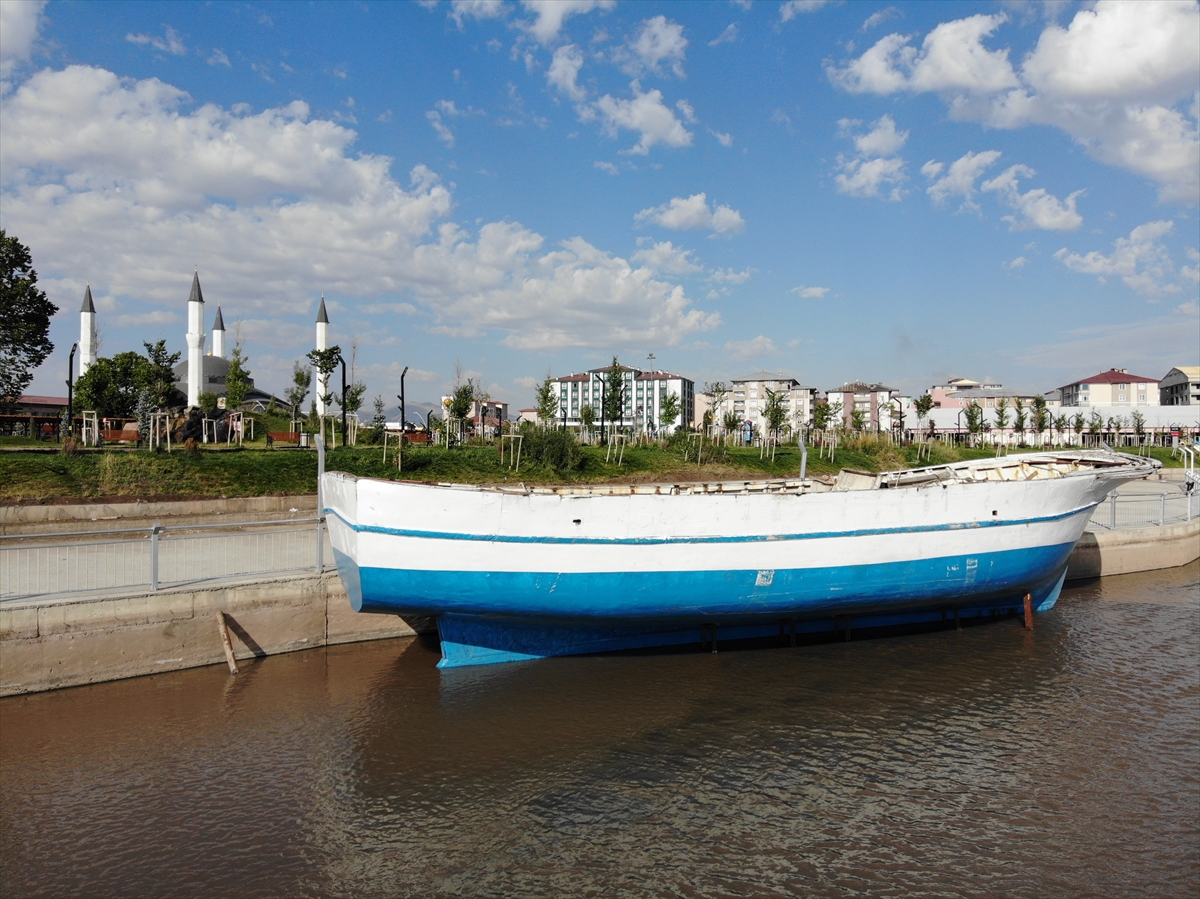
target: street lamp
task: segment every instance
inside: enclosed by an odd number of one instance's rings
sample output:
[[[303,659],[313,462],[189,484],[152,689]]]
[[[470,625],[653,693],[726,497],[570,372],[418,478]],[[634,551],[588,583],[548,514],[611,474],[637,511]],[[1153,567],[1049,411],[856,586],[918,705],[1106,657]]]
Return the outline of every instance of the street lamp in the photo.
[[[67,436],[73,435],[73,368],[74,358],[78,348],[77,341],[72,347],[69,356],[68,373],[68,377],[66,382],[68,387],[68,413]],[[63,435],[60,434],[60,440]]]

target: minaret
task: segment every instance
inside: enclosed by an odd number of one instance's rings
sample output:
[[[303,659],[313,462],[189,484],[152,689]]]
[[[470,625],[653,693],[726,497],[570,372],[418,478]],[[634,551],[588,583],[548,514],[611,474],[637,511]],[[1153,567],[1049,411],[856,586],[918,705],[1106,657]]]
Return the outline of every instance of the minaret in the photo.
[[[328,348],[328,333],[329,321],[326,309],[323,292],[316,321],[316,340],[315,349],[324,350]],[[315,375],[317,387],[316,392],[316,404],[318,415],[325,416],[326,408],[322,398],[327,391],[327,376],[323,377],[318,370]]]
[[[80,312],[80,377],[97,361],[96,330],[96,314],[89,283],[86,288]]]
[[[220,304],[218,307],[212,329],[212,347],[211,354],[212,356],[224,358],[225,352],[224,342],[225,338],[225,329]]]
[[[199,406],[199,396],[202,391],[203,351],[205,340],[203,321],[203,298],[197,270],[194,276],[188,303],[188,330],[186,337],[188,352],[188,373],[187,402],[189,407]]]

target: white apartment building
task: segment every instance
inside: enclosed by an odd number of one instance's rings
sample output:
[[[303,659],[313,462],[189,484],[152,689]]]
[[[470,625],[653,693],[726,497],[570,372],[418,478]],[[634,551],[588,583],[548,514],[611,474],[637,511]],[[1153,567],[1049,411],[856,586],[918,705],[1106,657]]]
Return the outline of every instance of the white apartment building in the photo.
[[[897,389],[876,383],[850,382],[828,391],[827,400],[831,405],[840,403],[840,412],[843,426],[848,429],[853,428],[853,414],[856,410],[861,413],[864,429],[872,431],[883,431],[892,429],[894,417],[898,421],[900,393]]]
[[[1113,369],[1060,387],[1062,406],[1159,406],[1160,402],[1158,379],[1130,375],[1127,369]]]
[[[727,413],[733,412],[745,426],[746,422],[762,435],[769,429],[765,414],[768,397],[767,390],[784,394],[783,403],[787,413],[787,426],[793,430],[807,426],[811,423],[816,390],[801,384],[796,379],[781,373],[763,370],[741,378],[733,379],[728,393],[718,407],[714,409],[714,424],[721,428]]]
[[[669,434],[692,423],[695,412],[695,388],[693,380],[666,371],[643,371],[627,366],[617,366],[621,374],[622,414],[614,421],[605,421],[606,425],[631,428],[634,432],[652,434]],[[594,411],[594,428],[601,425],[603,403],[606,397],[611,365],[554,379],[555,388],[558,394],[558,422],[574,429],[582,428],[581,410],[590,405]],[[678,398],[678,415],[668,427],[662,421],[663,402],[672,394]]]
[[[1164,405],[1200,405],[1200,366],[1179,366],[1171,369],[1159,383],[1160,402]]]

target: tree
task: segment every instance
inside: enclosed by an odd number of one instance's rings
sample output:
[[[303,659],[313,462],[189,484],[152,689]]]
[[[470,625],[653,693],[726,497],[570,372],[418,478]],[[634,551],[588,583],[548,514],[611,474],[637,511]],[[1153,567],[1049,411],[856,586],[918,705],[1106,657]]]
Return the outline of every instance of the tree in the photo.
[[[1068,420],[1066,414],[1061,414],[1053,419],[1055,430],[1058,432],[1060,445],[1062,442],[1063,437],[1068,427]]]
[[[667,393],[661,401],[659,418],[661,426],[665,429],[670,429],[675,422],[679,417],[681,410],[679,396],[673,393]]]
[[[101,356],[75,384],[75,407],[95,411],[100,418],[131,417],[135,414],[139,394],[144,387],[152,390],[150,383],[152,376],[150,363],[146,358],[135,352],[129,351],[107,358]]]
[[[535,390],[535,401],[536,413],[539,421],[544,427],[557,419],[559,403],[558,394],[552,374],[548,371],[543,381]]]
[[[1139,411],[1134,410],[1131,414],[1131,419],[1139,446],[1143,441],[1145,430],[1146,416]]]
[[[1050,417],[1047,410],[1048,406],[1046,399],[1040,394],[1034,397],[1032,401],[1032,425],[1038,437],[1040,443],[1042,433],[1047,429]]]
[[[242,344],[239,340],[235,345],[230,358],[230,363],[226,380],[226,407],[230,410],[240,409],[250,385],[249,372],[245,365],[248,361],[248,357],[244,353]]]
[[[285,393],[285,399],[292,408],[293,418],[297,417],[304,400],[307,396],[311,385],[312,375],[310,367],[302,366],[297,359],[294,363],[292,385]]]
[[[1008,403],[1007,398],[1002,397],[997,400],[995,407],[995,422],[996,426],[1001,432],[1001,437],[1003,430],[1008,426]]]
[[[218,397],[215,393],[209,392],[201,392],[198,397],[198,404],[205,417],[211,418],[216,416],[218,409]]]
[[[595,409],[590,403],[582,406],[580,413],[580,419],[583,429],[590,434],[592,430],[595,420]]]
[[[37,286],[37,272],[33,269],[30,251],[15,237],[10,237],[0,228],[0,411],[12,411],[33,378],[33,373],[55,348],[48,335],[50,319],[59,310]]]
[[[456,386],[452,392],[447,412],[450,419],[458,422],[460,439],[462,438],[464,422],[470,414],[472,406],[476,398],[476,388],[473,380],[469,379],[464,383]]]
[[[1027,423],[1027,412],[1020,397],[1014,397],[1014,430],[1016,430],[1019,444],[1024,444],[1024,434]]]
[[[785,391],[775,391],[768,387],[764,389],[766,394],[766,403],[763,409],[763,414],[766,420],[770,433],[778,440],[780,430],[787,419],[787,410],[784,404]]]
[[[1076,413],[1071,420],[1071,426],[1076,435],[1076,443],[1081,443],[1082,434],[1085,427],[1085,419],[1082,413]]]
[[[922,420],[927,419],[934,405],[934,401],[929,393],[926,393],[916,399],[913,404],[917,415],[918,423],[918,428],[920,428]]]
[[[859,432],[865,429],[866,421],[866,412],[856,406],[851,412],[851,424],[854,431]]]
[[[813,408],[813,425],[816,430],[820,431],[824,431],[829,428],[834,416],[834,407],[826,401],[818,401]]]
[[[729,388],[725,385],[723,381],[718,381],[706,383],[704,392],[710,397],[710,407],[713,412],[714,417],[719,414],[720,409],[726,398],[729,392]]]
[[[178,352],[171,354],[167,353],[164,339],[154,343],[142,342],[146,352],[147,367],[144,374],[145,386],[149,392],[150,398],[155,408],[184,405],[187,397],[175,387],[174,367],[178,362],[182,354]]]
[[[318,383],[326,385],[326,393],[317,395],[327,410],[332,403],[333,399],[333,391],[328,387],[329,376],[343,361],[340,346],[336,345],[324,350],[312,350],[307,355],[308,360],[318,370],[319,376]]]
[[[1097,411],[1093,411],[1088,420],[1088,430],[1090,435],[1094,438],[1098,438],[1102,431],[1104,426],[1104,417]]]
[[[379,443],[383,441],[386,427],[386,414],[384,401],[382,395],[376,395],[373,401],[374,414],[372,418],[372,443]]]
[[[733,411],[729,411],[724,414],[722,421],[722,425],[723,429],[727,435],[736,433],[742,428],[742,421],[739,415]]]
[[[968,431],[971,436],[973,442],[978,435],[982,433],[983,427],[983,410],[976,401],[972,400],[965,410]]]
[[[611,365],[605,377],[605,386],[603,416],[611,423],[623,422],[625,406],[625,395],[624,370],[615,354]]]

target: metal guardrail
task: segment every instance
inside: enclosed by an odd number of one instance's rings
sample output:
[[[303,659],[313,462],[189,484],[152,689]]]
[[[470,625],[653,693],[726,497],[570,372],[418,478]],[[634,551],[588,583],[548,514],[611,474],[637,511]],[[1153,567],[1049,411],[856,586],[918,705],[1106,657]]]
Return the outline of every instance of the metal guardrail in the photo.
[[[1127,495],[1111,494],[1095,508],[1088,526],[1099,527],[1109,530],[1167,525],[1188,521],[1200,514],[1200,500],[1195,493],[1177,493],[1165,492],[1160,495]]]
[[[0,537],[0,603],[34,596],[145,587],[154,592],[166,585],[190,584],[225,578],[310,570],[324,571],[324,519],[316,517],[276,521],[236,522],[207,525],[154,526],[147,528]],[[86,542],[63,541],[71,537],[90,537]]]

